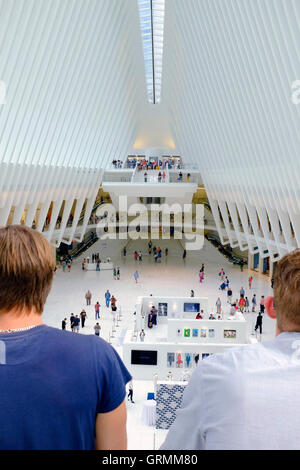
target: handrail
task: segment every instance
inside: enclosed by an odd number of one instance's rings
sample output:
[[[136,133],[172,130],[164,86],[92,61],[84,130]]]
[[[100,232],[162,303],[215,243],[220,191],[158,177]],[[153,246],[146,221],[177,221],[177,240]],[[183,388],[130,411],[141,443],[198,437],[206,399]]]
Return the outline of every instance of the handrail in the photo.
[[[82,242],[78,244],[76,248],[78,248],[76,252],[75,250],[75,253],[71,253],[71,258],[73,259],[77,257],[87,249],[99,239],[95,232],[92,232],[88,239],[83,243]]]
[[[95,205],[92,210],[90,215],[101,205],[105,203],[105,201],[101,201],[101,202]],[[77,224],[79,224],[79,222],[83,221],[83,220],[85,216],[84,214],[80,219],[79,219]]]
[[[234,263],[235,264],[247,264],[247,261],[242,257],[234,253],[234,254],[225,248],[224,247],[221,242],[218,236],[205,235],[206,239],[212,243],[213,244],[215,244],[211,241],[214,240],[218,244],[221,249],[219,249],[220,253],[224,255],[230,261]]]

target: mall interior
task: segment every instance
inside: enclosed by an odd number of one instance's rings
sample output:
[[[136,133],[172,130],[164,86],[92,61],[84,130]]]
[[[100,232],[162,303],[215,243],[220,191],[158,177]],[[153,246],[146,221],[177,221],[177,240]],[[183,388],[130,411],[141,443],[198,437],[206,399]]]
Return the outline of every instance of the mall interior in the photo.
[[[52,246],[57,262],[53,285],[43,313],[43,323],[59,329],[66,318],[66,329],[71,331],[70,316],[86,312],[85,324],[80,323],[78,335],[94,335],[96,322],[101,326],[100,336],[116,349],[132,376],[133,402],[126,398],[128,450],[158,450],[164,440],[180,406],[184,391],[194,371],[207,357],[241,345],[267,341],[275,337],[275,321],[263,313],[262,328],[256,326],[261,299],[272,295],[272,281],[277,262],[286,254],[300,247],[299,138],[300,107],[297,102],[297,80],[300,76],[300,3],[296,1],[245,0],[231,1],[215,0],[13,0],[0,3],[0,226],[22,224],[42,233]],[[107,291],[116,298],[117,311],[104,299]],[[100,305],[98,317],[95,308],[97,301]],[[86,297],[88,291],[92,294],[90,303]]]

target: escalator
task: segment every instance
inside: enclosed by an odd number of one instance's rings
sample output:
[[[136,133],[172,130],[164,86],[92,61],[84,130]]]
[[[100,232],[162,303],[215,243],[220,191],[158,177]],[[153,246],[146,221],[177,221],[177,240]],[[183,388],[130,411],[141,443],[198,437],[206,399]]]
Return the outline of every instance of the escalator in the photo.
[[[98,237],[94,231],[91,231],[89,235],[86,236],[84,241],[77,244],[75,248],[73,250],[69,250],[68,253],[72,260],[76,259],[77,257],[81,255],[92,245],[97,242],[99,238]]]
[[[243,266],[246,264],[248,264],[248,260],[234,253],[231,247],[226,247],[222,245],[220,240],[218,236],[216,235],[209,234],[205,235],[206,239],[216,247],[221,254],[225,256],[228,260],[229,261],[236,265]]]

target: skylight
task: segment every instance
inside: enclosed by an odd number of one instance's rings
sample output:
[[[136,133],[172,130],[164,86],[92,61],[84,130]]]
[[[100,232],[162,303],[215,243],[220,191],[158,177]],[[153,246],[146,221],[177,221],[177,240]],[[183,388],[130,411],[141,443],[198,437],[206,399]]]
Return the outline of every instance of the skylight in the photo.
[[[160,102],[161,96],[162,69],[163,47],[164,22],[165,8],[165,0],[138,0],[142,37],[144,54],[147,94],[149,102],[155,104]]]

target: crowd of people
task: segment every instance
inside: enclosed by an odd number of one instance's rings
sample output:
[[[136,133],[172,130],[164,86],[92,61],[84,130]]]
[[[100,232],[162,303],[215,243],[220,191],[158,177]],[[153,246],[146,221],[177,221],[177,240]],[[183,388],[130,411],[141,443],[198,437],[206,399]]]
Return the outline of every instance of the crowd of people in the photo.
[[[159,183],[164,183],[166,182],[166,178],[167,176],[165,171],[164,169],[162,173],[160,170],[156,176],[155,174],[155,181],[153,175],[151,175],[151,179],[148,181],[151,182],[157,181]],[[182,182],[184,181],[183,173],[180,171],[177,177],[177,181]],[[147,171],[145,171],[144,176],[144,182],[147,183],[149,175],[148,175]],[[191,175],[192,174],[188,173],[186,175],[186,182],[189,183],[190,181]],[[140,171],[143,168],[138,167]]]
[[[138,159],[133,157],[127,160],[127,167],[133,169],[137,167],[138,171],[145,170],[153,170],[174,169],[180,169],[181,165],[180,160],[176,160],[169,158],[151,160],[151,157],[149,158]]]
[[[79,315],[71,313],[70,318],[70,331],[77,333],[80,331],[80,327],[83,329],[85,326],[85,322],[88,317],[86,310],[83,308]],[[117,305],[116,304],[117,300],[115,296],[111,294],[109,290],[107,290],[104,295],[105,303],[106,308],[111,308],[112,317],[114,320],[117,309]],[[95,320],[101,320],[100,312],[101,304],[97,300],[94,306],[94,312]],[[91,306],[92,297],[92,293],[89,289],[85,294],[85,300],[87,306]],[[96,336],[100,337],[101,325],[97,321],[93,328]],[[67,330],[68,328],[67,318],[63,318],[61,326],[62,330]]]
[[[67,255],[61,255],[59,258],[59,264],[55,266],[55,272],[57,271],[57,267],[59,267],[61,268],[63,272],[70,272],[71,270],[72,264],[72,260],[71,256]]]
[[[252,313],[256,312],[257,304],[258,304],[257,297],[255,293],[252,294],[251,299],[247,296],[243,285],[240,289],[238,297],[233,300],[233,292],[230,286],[230,282],[223,268],[222,267],[218,273],[218,277],[221,282],[219,290],[227,292],[226,306],[230,305],[230,314],[232,318],[236,312],[246,313],[250,313],[250,308]],[[254,329],[255,333],[258,329],[261,335],[262,333],[262,320],[265,309],[265,296],[261,295],[259,302],[259,310]],[[208,319],[223,319],[224,307],[223,309],[221,300],[218,296],[216,303],[215,302],[217,317],[215,317],[213,313],[210,313]],[[199,282],[203,284],[205,268],[203,263],[199,271]],[[253,277],[251,274],[248,279],[248,285],[250,291],[252,289]],[[198,314],[197,318],[204,319],[204,315]],[[195,296],[194,290],[191,290],[191,297]]]
[[[162,256],[163,256],[163,252],[161,248],[152,245],[152,241],[150,240],[148,244],[148,255],[153,256],[154,263],[155,262],[161,262]],[[134,260],[139,262],[143,261],[143,254],[141,250],[135,250],[133,254]],[[165,257],[167,257],[169,252],[168,248],[167,247],[164,249],[164,253]],[[123,252],[124,256],[126,256],[126,249],[124,249]]]
[[[155,181],[157,181],[159,183],[165,183],[166,181],[166,175],[165,171],[161,172],[160,170],[156,176],[155,174]],[[144,182],[147,183],[148,181],[148,174],[146,171],[144,174]],[[153,177],[152,177],[150,182],[153,182]]]
[[[114,168],[119,169],[123,167],[123,162],[120,160],[116,160],[115,158],[112,162],[112,166],[113,164]]]
[[[82,270],[85,271],[87,270],[87,265],[91,262],[92,264],[96,264],[96,271],[100,271],[101,263],[100,254],[98,253],[92,253],[90,257],[89,255],[85,257],[81,260],[81,262]],[[110,258],[106,258],[104,262],[108,263],[110,262]]]

